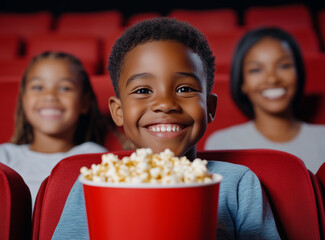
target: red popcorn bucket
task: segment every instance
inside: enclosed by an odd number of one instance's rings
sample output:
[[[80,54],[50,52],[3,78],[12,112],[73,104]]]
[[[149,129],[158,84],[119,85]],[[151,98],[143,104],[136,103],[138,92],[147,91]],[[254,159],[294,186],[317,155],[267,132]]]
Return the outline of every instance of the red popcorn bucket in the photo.
[[[99,183],[79,178],[83,185],[88,223],[89,235],[90,239],[121,240],[139,239],[144,240],[212,240],[216,240],[219,188],[222,176],[214,173],[212,183],[170,184],[154,184],[144,183],[140,184],[122,183]]]

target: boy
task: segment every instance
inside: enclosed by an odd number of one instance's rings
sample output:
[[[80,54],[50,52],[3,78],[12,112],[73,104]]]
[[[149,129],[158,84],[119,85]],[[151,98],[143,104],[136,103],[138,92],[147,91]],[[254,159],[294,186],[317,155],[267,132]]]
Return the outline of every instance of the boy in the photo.
[[[217,99],[215,95],[210,94],[214,76],[214,58],[206,40],[202,34],[188,24],[165,18],[159,18],[152,20],[144,21],[130,28],[115,42],[109,61],[109,71],[117,97],[111,97],[109,103],[111,114],[114,121],[118,126],[123,126],[126,135],[137,148],[144,147],[150,147],[155,152],[160,152],[168,148],[178,156],[186,155],[192,161],[196,156],[196,144],[205,132],[207,123],[212,121],[215,114]],[[216,161],[208,164],[209,171],[223,175],[224,179],[220,187],[217,235],[219,239],[279,239],[272,213],[256,176],[247,167]],[[81,184],[77,181],[71,191],[67,201],[59,223],[52,239],[70,238],[75,239],[88,239],[88,233],[82,188]]]

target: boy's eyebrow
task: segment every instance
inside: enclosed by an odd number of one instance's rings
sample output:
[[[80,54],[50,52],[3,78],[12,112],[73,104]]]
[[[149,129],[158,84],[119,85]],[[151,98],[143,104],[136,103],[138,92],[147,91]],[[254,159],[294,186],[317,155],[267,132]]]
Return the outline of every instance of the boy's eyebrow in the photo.
[[[197,74],[190,72],[178,72],[177,74],[184,76],[193,78],[194,79],[198,82],[201,83],[201,80]]]
[[[126,86],[132,81],[138,78],[149,78],[153,76],[152,74],[148,73],[138,73],[140,74],[136,74],[132,75],[127,79]]]

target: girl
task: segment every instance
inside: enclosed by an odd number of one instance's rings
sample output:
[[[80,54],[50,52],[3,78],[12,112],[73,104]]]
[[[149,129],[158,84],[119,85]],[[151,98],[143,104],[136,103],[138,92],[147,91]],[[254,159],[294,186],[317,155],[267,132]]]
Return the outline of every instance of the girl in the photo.
[[[80,61],[73,56],[64,53],[54,52],[45,52],[35,57],[26,70],[21,81],[16,112],[15,130],[11,142],[0,145],[0,161],[17,171],[23,178],[30,189],[33,203],[41,183],[50,173],[52,169],[61,159],[76,154],[98,152],[104,152],[108,150],[102,146],[107,132],[111,127],[100,113],[96,99],[87,74]]]
[[[325,139],[325,126],[309,124],[298,120],[296,116],[299,102],[303,94],[305,75],[303,60],[298,46],[294,39],[287,33],[277,28],[261,28],[247,33],[239,43],[235,52],[231,74],[231,93],[236,104],[244,114],[253,120],[246,123],[215,132],[208,139],[205,146],[206,149],[226,149],[267,148],[285,151],[297,156],[305,162],[307,168],[315,173],[324,161],[325,151],[324,145]]]

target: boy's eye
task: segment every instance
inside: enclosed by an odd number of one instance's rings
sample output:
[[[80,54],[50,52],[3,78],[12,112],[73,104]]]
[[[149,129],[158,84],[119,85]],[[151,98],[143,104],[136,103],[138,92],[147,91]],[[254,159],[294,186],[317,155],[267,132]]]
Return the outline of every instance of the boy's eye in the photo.
[[[139,94],[149,94],[153,92],[149,89],[147,88],[141,88],[136,90],[135,89],[134,93]]]
[[[183,86],[177,89],[178,94],[179,93],[186,92],[192,92],[196,91],[196,90],[190,87],[187,87]]]

